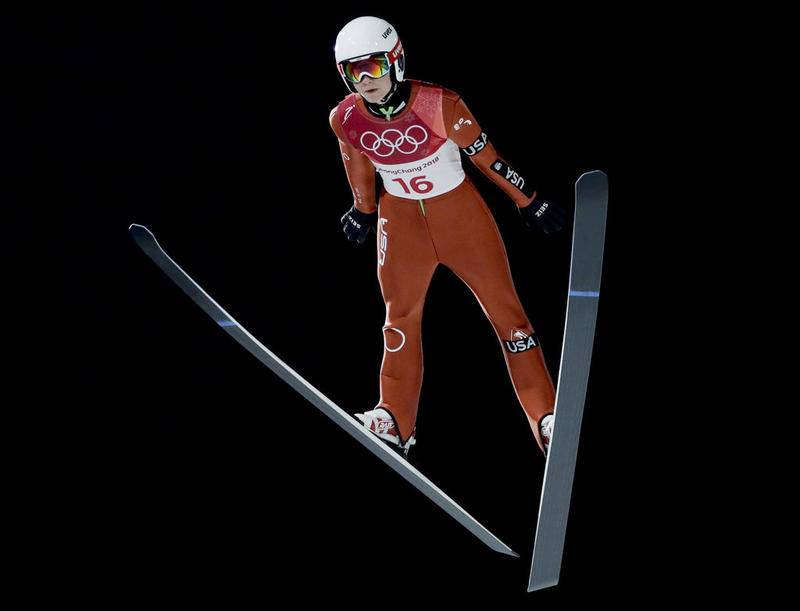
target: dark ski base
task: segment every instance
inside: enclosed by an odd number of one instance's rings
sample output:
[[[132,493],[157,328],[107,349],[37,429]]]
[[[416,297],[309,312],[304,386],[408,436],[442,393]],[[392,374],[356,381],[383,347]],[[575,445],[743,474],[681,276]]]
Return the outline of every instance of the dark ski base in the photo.
[[[559,578],[586,392],[591,362],[601,277],[608,195],[607,176],[601,170],[584,173],[577,181],[568,303],[556,398],[554,429],[546,464],[541,496],[528,591],[537,590],[557,585]]]
[[[502,542],[413,466],[364,429],[360,423],[320,392],[256,339],[219,305],[170,258],[157,242],[154,235],[144,226],[133,224],[129,229],[135,241],[166,275],[176,284],[223,329],[267,367],[365,447],[426,496],[491,549],[515,557],[520,556]]]

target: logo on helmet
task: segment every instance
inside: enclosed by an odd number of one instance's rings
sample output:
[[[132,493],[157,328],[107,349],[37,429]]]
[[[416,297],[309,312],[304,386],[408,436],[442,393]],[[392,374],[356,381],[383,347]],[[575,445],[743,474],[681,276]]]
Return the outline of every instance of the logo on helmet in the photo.
[[[392,63],[396,61],[402,54],[403,50],[401,42],[398,40],[394,48],[390,51],[388,53],[389,58]],[[403,67],[401,64],[400,68],[402,71]]]

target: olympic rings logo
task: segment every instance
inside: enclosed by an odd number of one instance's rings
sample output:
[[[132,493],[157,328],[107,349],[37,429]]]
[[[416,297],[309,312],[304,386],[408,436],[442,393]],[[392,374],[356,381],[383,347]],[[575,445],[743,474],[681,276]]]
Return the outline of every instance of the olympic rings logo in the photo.
[[[427,141],[429,134],[421,125],[412,125],[403,132],[395,128],[386,129],[380,136],[375,132],[367,131],[362,134],[360,140],[361,145],[364,149],[381,157],[388,157],[396,151],[406,155],[414,154],[423,143]]]

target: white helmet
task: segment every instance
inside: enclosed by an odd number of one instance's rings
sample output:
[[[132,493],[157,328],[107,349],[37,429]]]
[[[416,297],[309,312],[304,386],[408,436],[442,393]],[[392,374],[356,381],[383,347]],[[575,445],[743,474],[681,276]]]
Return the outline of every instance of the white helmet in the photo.
[[[382,53],[386,54],[390,67],[391,80],[396,84],[403,81],[404,75],[405,61],[402,45],[394,27],[386,21],[376,17],[365,16],[354,19],[347,24],[338,33],[334,50],[337,64],[341,76],[348,88],[352,91],[356,91],[353,85],[346,77],[341,62],[364,58],[368,56]]]

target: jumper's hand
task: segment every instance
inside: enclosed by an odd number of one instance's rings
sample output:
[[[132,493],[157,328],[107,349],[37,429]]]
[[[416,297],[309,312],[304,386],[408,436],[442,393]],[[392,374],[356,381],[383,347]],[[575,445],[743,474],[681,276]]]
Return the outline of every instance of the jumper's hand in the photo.
[[[560,231],[564,226],[566,219],[566,212],[563,207],[553,202],[544,201],[537,198],[527,206],[518,208],[524,222],[529,229],[536,227],[543,231],[546,234],[554,233]]]
[[[341,220],[342,228],[349,241],[354,241],[358,244],[364,243],[370,231],[374,231],[377,224],[378,211],[371,213],[364,213],[354,206],[342,216]]]

